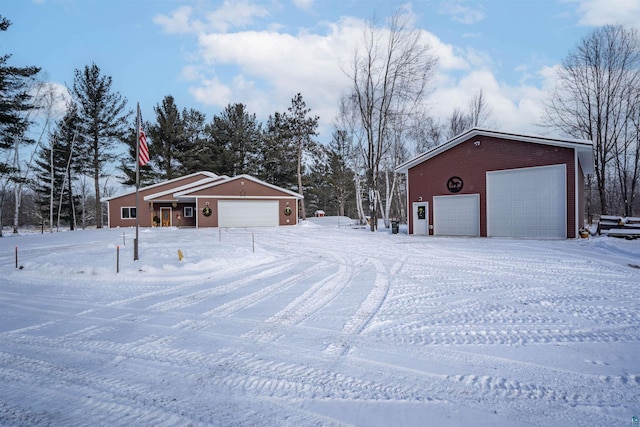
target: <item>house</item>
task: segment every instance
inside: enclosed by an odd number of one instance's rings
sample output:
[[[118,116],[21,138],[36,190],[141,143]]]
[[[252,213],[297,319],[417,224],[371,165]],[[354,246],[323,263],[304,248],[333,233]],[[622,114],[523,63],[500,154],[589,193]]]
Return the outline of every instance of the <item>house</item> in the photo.
[[[407,219],[409,234],[422,235],[547,238],[575,238],[585,221],[584,178],[594,170],[592,142],[587,140],[561,139],[517,134],[474,128],[398,166],[397,171],[406,174],[408,211]]]
[[[298,200],[303,199],[300,194],[269,184],[249,175],[241,175],[234,177],[221,176],[208,172],[199,172],[141,188],[138,192],[139,225],[143,227],[157,226],[202,227],[246,227],[292,225],[297,224],[298,212]],[[136,190],[116,196],[102,199],[108,206],[108,224],[110,228],[135,226],[138,213],[136,209]]]

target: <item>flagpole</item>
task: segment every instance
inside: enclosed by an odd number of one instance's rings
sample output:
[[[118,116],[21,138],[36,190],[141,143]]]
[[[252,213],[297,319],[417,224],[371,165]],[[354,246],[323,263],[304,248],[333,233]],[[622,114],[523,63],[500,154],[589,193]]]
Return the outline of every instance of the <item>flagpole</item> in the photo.
[[[138,254],[139,223],[139,209],[138,205],[139,199],[139,180],[140,164],[139,153],[140,149],[139,145],[141,124],[140,121],[140,110],[139,103],[137,103],[136,128],[136,139],[135,143],[136,149],[136,193],[135,197],[136,213],[136,226],[134,244],[134,261],[139,259]]]

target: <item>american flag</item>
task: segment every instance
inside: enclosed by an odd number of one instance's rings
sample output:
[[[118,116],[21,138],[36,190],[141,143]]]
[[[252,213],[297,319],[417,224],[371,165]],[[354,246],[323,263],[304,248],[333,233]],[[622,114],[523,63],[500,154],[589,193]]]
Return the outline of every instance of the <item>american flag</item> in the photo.
[[[146,165],[149,161],[149,154],[146,136],[143,129],[142,124],[141,116],[139,110],[138,112],[139,136],[138,135],[139,140],[138,142],[139,146],[138,150],[139,152],[139,165],[142,166]]]

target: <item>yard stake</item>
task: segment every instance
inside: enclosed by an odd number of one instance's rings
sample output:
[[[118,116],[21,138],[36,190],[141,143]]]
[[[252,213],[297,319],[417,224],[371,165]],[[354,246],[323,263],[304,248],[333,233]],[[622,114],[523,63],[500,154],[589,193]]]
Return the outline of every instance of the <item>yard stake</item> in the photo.
[[[119,246],[120,245],[116,246],[116,273],[119,273]]]
[[[254,234],[252,231],[252,252],[255,253],[255,243]]]
[[[219,242],[221,242],[221,230],[222,229],[218,228],[219,234]]]
[[[126,246],[125,237],[125,232],[123,232],[123,246]]]
[[[15,266],[17,270],[18,267],[18,246],[16,246],[15,249]]]

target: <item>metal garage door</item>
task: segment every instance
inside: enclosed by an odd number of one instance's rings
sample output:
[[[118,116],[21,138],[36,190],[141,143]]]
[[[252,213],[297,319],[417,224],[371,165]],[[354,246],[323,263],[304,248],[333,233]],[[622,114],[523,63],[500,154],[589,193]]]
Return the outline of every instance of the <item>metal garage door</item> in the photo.
[[[434,220],[434,235],[457,236],[479,236],[480,232],[480,206],[478,194],[468,194],[469,195],[434,196],[433,200]]]
[[[566,165],[558,165],[491,172],[487,172],[487,236],[545,238],[566,238],[567,233],[566,228],[567,209],[566,204]]]
[[[220,200],[218,203],[218,225],[223,228],[234,227],[248,227],[279,226],[279,202],[276,200],[253,200],[249,201],[241,200]]]

